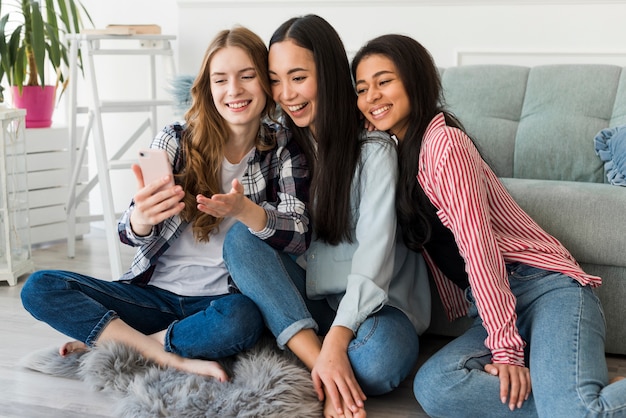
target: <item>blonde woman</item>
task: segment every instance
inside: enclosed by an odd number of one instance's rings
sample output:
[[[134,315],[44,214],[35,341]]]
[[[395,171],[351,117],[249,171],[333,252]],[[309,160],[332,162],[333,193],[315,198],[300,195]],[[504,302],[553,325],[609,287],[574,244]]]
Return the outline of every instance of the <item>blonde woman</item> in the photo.
[[[76,340],[61,347],[61,355],[109,341],[124,343],[161,365],[224,380],[229,378],[216,360],[254,346],[264,329],[263,320],[255,304],[231,285],[222,254],[222,243],[230,227],[238,222],[246,226],[248,231],[278,250],[298,254],[304,252],[309,236],[306,203],[308,192],[308,171],[302,154],[280,125],[261,123],[261,118],[270,115],[274,108],[267,69],[267,48],[259,37],[247,29],[238,27],[219,33],[207,49],[202,68],[192,87],[192,104],[185,116],[186,124],[176,123],[163,129],[151,143],[151,148],[165,149],[172,165],[176,184],[159,190],[171,180],[168,176],[145,185],[140,167],[132,167],[140,188],[119,222],[120,241],[139,248],[132,265],[119,281],[110,282],[67,271],[37,271],[28,279],[22,291],[23,306],[34,316]]]

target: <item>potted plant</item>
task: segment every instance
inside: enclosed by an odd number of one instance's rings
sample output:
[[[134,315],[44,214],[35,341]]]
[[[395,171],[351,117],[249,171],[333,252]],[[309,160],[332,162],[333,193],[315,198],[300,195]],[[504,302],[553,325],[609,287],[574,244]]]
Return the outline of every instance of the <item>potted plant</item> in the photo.
[[[64,35],[70,33],[79,33],[83,25],[83,15],[93,24],[91,18],[79,0],[42,0],[43,4],[34,0],[0,0],[0,76],[0,82],[5,76],[11,88],[14,106],[27,109],[26,127],[50,127],[57,89],[61,85],[61,95],[68,81],[68,46]],[[82,61],[79,60],[79,66],[82,71]],[[30,107],[34,105],[42,107],[41,109]]]

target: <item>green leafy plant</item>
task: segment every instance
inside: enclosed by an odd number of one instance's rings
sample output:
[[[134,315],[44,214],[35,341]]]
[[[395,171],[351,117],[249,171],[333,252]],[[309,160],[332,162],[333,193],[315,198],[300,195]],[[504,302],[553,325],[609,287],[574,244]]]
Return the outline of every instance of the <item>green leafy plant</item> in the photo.
[[[68,75],[68,46],[64,36],[69,33],[79,33],[84,26],[85,17],[93,27],[93,22],[86,9],[79,0],[45,0],[41,3],[33,0],[0,0],[0,78],[0,82],[6,77],[9,85],[18,86],[21,93],[23,86],[44,86],[46,82],[46,73],[52,70],[55,74],[55,86],[63,85],[61,93],[67,85]],[[80,59],[78,65],[82,72],[82,63]],[[2,89],[0,85],[0,101],[2,101]]]

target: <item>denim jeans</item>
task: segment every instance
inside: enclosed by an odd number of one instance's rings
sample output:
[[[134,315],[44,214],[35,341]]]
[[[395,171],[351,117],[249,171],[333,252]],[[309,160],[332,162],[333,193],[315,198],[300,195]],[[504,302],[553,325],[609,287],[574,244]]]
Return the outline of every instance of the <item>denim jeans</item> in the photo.
[[[224,243],[223,257],[233,280],[241,292],[255,302],[259,308],[267,326],[277,339],[279,345],[282,349],[292,337],[303,329],[313,329],[324,335],[329,329],[336,313],[325,300],[312,300],[306,297],[305,272],[289,254],[277,251],[257,237],[251,234],[243,224],[237,222],[228,232]],[[371,315],[362,323],[348,348],[348,355],[357,380],[367,396],[387,393],[396,387],[408,376],[417,359],[419,343],[417,334],[412,324],[403,312],[390,306],[385,306],[379,311]]]
[[[251,347],[258,341],[264,329],[263,321],[259,311],[250,299],[240,294],[230,294],[207,297],[180,296],[153,286],[142,286],[121,282],[110,282],[67,271],[43,270],[32,274],[24,284],[21,294],[23,306],[37,319],[45,322],[65,335],[93,346],[103,330],[112,319],[119,318],[141,333],[150,334],[167,329],[164,350],[189,358],[218,359],[235,354]]]
[[[626,379],[608,386],[608,374],[604,350],[605,322],[600,302],[589,286],[583,286],[565,275],[516,263],[508,266],[510,287],[517,300],[516,310],[518,331],[526,343],[525,360],[531,375],[532,393],[521,409],[512,412],[499,399],[499,378],[484,372],[484,366],[491,361],[491,354],[484,344],[487,335],[474,305],[469,313],[477,318],[472,327],[433,356],[419,369],[414,382],[415,397],[431,417],[486,417],[495,416],[560,418],[597,417],[626,417]],[[470,291],[467,298],[472,301]]]

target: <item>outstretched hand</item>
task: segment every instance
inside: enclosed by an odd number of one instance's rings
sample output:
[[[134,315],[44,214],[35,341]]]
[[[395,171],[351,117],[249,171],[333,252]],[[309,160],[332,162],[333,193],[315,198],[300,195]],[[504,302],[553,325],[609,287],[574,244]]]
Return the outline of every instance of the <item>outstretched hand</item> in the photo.
[[[196,196],[197,206],[198,210],[218,218],[231,217],[240,221],[250,229],[256,231],[260,231],[267,226],[267,216],[265,211],[259,204],[255,203],[244,194],[244,187],[238,179],[234,179],[231,184],[231,189],[228,193],[218,194],[208,197],[200,194]]]
[[[494,376],[498,376],[500,381],[500,398],[503,404],[508,403],[509,408],[512,412],[516,408],[521,408],[524,401],[528,399],[531,391],[531,382],[529,369],[527,367],[505,364],[498,364],[493,363],[485,365],[485,371]]]
[[[244,211],[246,198],[244,194],[244,187],[237,179],[233,179],[231,189],[228,193],[222,194],[214,194],[213,196],[209,197],[199,194],[196,198],[198,210],[216,217],[222,218],[225,217],[236,217]]]

